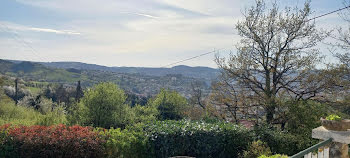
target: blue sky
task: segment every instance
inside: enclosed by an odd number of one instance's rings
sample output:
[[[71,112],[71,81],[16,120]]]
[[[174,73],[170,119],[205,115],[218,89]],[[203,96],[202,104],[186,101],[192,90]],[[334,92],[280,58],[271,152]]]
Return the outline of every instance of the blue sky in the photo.
[[[38,61],[76,61],[111,66],[135,66],[160,67],[173,62],[211,51],[223,48],[219,53],[225,56],[231,51],[235,51],[234,46],[239,40],[239,36],[235,35],[234,24],[242,18],[241,11],[252,4],[254,0],[0,0],[0,58],[7,59]],[[342,0],[312,0],[312,7],[315,16],[343,7]],[[342,25],[342,20],[335,14],[323,18],[316,21],[319,27],[329,29],[334,26]],[[182,64],[193,66],[202,66],[217,67],[213,61],[215,55],[208,55]],[[304,0],[279,0],[280,5],[302,5]],[[329,54],[325,46],[319,46],[325,55]]]

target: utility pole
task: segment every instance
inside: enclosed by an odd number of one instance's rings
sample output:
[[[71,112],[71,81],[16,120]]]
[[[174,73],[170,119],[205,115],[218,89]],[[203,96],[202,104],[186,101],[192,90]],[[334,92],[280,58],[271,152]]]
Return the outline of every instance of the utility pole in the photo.
[[[15,103],[17,106],[18,102],[18,78],[16,78],[15,81]]]

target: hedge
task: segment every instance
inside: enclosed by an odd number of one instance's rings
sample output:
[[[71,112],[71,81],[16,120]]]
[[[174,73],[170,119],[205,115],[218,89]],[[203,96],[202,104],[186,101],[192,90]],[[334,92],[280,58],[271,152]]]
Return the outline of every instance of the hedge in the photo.
[[[89,127],[73,126],[69,127],[64,125],[48,126],[18,126],[4,125],[0,127],[1,135],[0,153],[0,157],[99,157],[103,156],[104,150],[102,146],[105,142],[98,133],[93,131],[93,128]]]
[[[293,134],[274,129],[274,128],[267,125],[264,125],[260,126],[256,126],[253,131],[255,134],[255,140],[260,140],[267,143],[271,150],[274,154],[278,154],[293,155],[317,143],[317,140],[311,138],[298,135],[293,135]]]
[[[308,141],[304,141],[295,136],[268,128],[257,128],[253,130],[249,130],[241,126],[223,122],[209,123],[197,121],[180,120],[182,121],[157,121],[152,123],[129,127],[123,130],[119,129],[105,129],[88,127],[59,125],[51,126],[24,126],[6,125],[0,126],[0,157],[103,157],[122,157],[126,158],[151,157],[157,157],[161,158],[175,156],[208,157],[238,157],[243,155],[252,141],[256,140],[260,140],[267,143],[273,153],[291,155],[303,149],[308,145]]]
[[[122,158],[122,157],[129,158],[150,157],[152,156],[151,152],[149,152],[149,149],[147,140],[146,136],[143,131],[135,130],[136,129],[130,130],[126,129],[122,130],[118,128],[119,129],[97,129],[97,130],[101,136],[102,136],[105,141],[103,146],[105,150],[105,156],[103,157],[113,158],[117,158],[115,157]]]
[[[188,156],[197,157],[236,157],[242,153],[253,139],[253,133],[249,131],[245,128],[234,124],[221,122],[217,123],[193,122],[185,120],[179,121],[159,121],[145,126],[144,129],[149,139],[150,146],[154,151],[154,157]]]

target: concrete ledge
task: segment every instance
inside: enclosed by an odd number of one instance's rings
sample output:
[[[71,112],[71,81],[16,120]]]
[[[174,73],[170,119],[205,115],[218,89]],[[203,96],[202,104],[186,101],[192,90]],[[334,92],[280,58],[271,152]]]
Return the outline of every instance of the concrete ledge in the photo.
[[[331,138],[333,139],[333,142],[343,143],[344,144],[350,144],[350,131],[334,131],[325,129],[323,126],[321,126],[312,130],[312,138],[324,140]]]

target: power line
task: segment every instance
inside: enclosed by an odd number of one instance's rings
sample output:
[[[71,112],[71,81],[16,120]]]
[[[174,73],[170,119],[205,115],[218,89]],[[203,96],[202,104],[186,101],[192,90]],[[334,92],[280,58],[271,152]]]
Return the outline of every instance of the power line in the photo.
[[[29,48],[33,55],[39,59],[39,61],[46,62],[48,62],[50,58],[49,59],[48,55],[44,56],[40,56],[37,50],[31,45],[32,41],[28,40],[27,41],[18,34],[15,30],[9,27],[5,25],[7,24],[1,23],[0,24],[3,28],[2,30],[11,34],[13,39],[18,42],[22,44],[22,46]],[[57,59],[59,58],[63,59],[64,62],[65,60],[66,59],[60,56],[53,56],[53,57]],[[49,55],[51,56],[53,55]]]
[[[213,53],[217,52],[218,51],[225,49],[223,48],[209,52],[205,53],[192,57],[182,60],[169,64],[161,67],[161,68],[165,68],[169,66],[184,62],[190,60],[203,56]]]
[[[341,8],[337,10],[326,13],[315,17],[310,19],[306,20],[306,22],[320,18],[334,13],[341,11],[345,9],[346,9],[350,8],[350,4],[349,6],[347,6],[343,8]]]
[[[217,51],[213,51],[209,52],[202,54],[189,58],[182,60],[180,60],[180,61],[169,64],[162,67],[163,68],[173,65],[184,62],[190,60],[203,56],[216,52]],[[329,15],[343,10],[346,9],[350,8],[350,5],[330,12],[314,17],[305,21],[306,22],[313,20]],[[223,48],[219,50],[225,49]]]
[[[34,55],[35,56],[44,61],[45,61],[34,48],[27,42],[22,38],[21,37],[18,33],[11,29],[9,27],[2,23],[0,23],[0,26],[1,24],[3,28],[7,30],[3,30],[6,32],[9,32],[12,36],[13,34],[12,38],[20,43],[22,43],[23,46],[27,47],[31,50]]]

